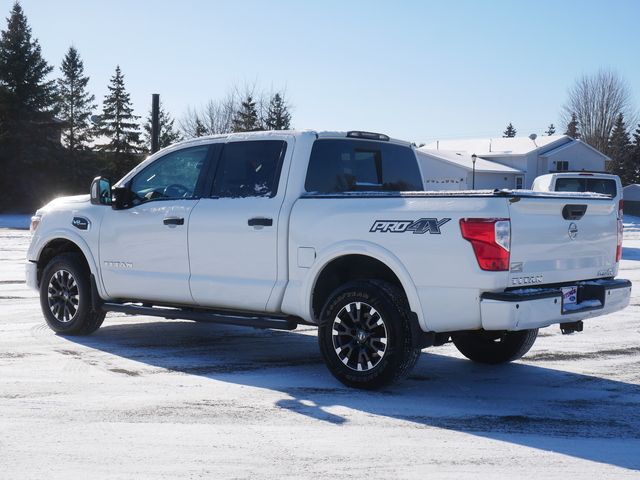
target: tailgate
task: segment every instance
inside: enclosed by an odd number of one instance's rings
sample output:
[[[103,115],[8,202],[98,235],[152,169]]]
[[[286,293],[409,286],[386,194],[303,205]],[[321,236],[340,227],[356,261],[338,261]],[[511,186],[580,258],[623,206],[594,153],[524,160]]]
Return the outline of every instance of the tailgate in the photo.
[[[612,199],[592,197],[516,197],[509,198],[511,225],[511,246],[509,287],[517,287],[532,285],[562,283],[604,277],[612,277],[617,273],[615,260],[617,243],[617,207]]]

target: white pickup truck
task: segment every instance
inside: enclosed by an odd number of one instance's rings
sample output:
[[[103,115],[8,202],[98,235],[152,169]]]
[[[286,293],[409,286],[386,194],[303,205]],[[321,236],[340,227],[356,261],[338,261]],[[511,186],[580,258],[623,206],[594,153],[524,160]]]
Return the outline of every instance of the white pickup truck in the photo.
[[[32,219],[33,236],[26,264],[27,283],[40,291],[42,311],[49,326],[59,334],[84,335],[99,329],[107,311],[289,330],[300,324],[319,325],[319,347],[330,371],[344,384],[362,388],[378,388],[410,372],[422,348],[452,341],[465,356],[476,362],[503,363],[522,357],[534,343],[539,328],[559,323],[564,332],[581,331],[583,319],[618,311],[629,303],[631,282],[615,278],[621,253],[618,207],[609,196],[599,194],[513,191],[424,192],[421,171],[412,145],[377,133],[288,131],[238,134],[200,138],[180,143],[152,155],[112,187],[107,179],[95,178],[88,196],[58,198],[39,210]]]
[[[614,201],[619,204],[619,213],[622,213],[623,203],[622,195],[623,190],[620,178],[616,175],[594,172],[557,172],[539,176],[535,178],[531,188],[533,191],[546,192],[586,192],[599,193],[611,196]]]

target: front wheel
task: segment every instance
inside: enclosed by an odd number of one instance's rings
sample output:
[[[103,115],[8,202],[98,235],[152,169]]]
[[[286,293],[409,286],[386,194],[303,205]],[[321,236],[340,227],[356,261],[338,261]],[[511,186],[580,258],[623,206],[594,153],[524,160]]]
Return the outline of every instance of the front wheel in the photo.
[[[318,335],[320,349],[326,364],[330,371],[339,381],[348,386],[365,389],[379,388],[403,377],[408,374],[418,360],[420,349],[414,347],[409,308],[403,292],[393,285],[383,282],[371,280],[348,283],[333,292],[322,311]]]
[[[105,317],[105,312],[94,310],[91,299],[90,273],[83,261],[78,254],[69,253],[57,256],[48,263],[43,272],[40,284],[40,303],[46,321],[49,327],[57,333],[72,335],[87,335],[92,333],[100,327]]]
[[[453,342],[457,349],[466,357],[474,362],[492,364],[499,364],[517,360],[527,353],[533,345],[538,335],[538,329],[533,329],[529,330],[504,332],[495,332],[482,330],[478,331],[454,333],[451,337]]]

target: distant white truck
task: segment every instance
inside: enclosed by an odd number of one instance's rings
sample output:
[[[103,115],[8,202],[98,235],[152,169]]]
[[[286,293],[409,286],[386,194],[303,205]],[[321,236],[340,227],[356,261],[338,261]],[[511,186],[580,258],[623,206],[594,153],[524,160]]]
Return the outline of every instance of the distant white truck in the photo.
[[[540,328],[559,323],[565,332],[582,330],[582,319],[618,311],[629,303],[631,283],[617,278],[622,239],[617,228],[618,206],[609,196],[596,194],[514,191],[425,192],[414,148],[408,143],[370,132],[339,132],[289,131],[224,135],[191,140],[171,146],[149,157],[113,186],[102,176],[93,181],[90,195],[60,198],[40,209],[32,219],[33,236],[26,263],[27,284],[40,291],[41,308],[48,325],[59,334],[85,335],[101,327],[106,311],[290,330],[301,324],[319,325],[319,346],[329,370],[345,385],[374,389],[406,375],[417,361],[421,348],[451,341],[468,359],[485,363],[503,363],[522,357],[532,345]]]
[[[620,178],[616,175],[600,173],[580,172],[563,172],[561,173],[552,173],[539,176],[535,178],[532,187],[532,191],[547,192],[591,192],[609,195],[618,203],[622,200],[622,194],[623,190]]]

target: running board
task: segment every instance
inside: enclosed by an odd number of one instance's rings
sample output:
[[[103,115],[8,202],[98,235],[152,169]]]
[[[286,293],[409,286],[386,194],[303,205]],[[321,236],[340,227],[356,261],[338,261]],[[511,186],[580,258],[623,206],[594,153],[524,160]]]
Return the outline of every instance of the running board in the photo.
[[[192,310],[146,306],[131,304],[125,304],[105,302],[100,305],[100,308],[105,311],[121,312],[126,314],[162,317],[168,319],[181,319],[202,322],[233,325],[267,329],[290,330],[295,330],[299,322],[292,318],[271,318],[248,315],[240,315],[237,313],[214,312],[202,310]]]

